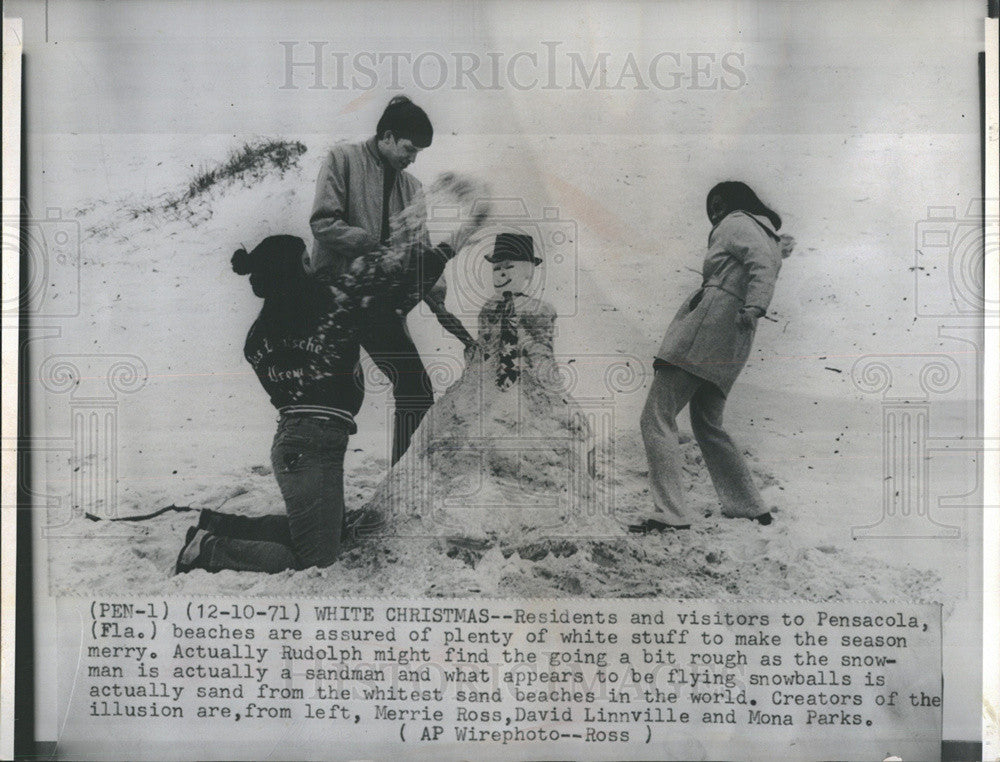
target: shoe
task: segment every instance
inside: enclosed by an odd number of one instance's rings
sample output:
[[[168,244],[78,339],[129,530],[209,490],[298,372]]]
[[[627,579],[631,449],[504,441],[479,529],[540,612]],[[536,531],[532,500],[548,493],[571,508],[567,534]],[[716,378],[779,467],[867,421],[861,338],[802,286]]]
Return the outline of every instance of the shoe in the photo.
[[[380,529],[383,523],[382,516],[376,511],[367,507],[346,512],[343,521],[343,536],[356,541],[364,538]]]
[[[679,525],[670,525],[655,519],[648,519],[638,524],[628,525],[629,532],[640,534],[647,534],[651,532],[657,532],[674,531],[690,529],[691,524]]]
[[[210,535],[207,531],[196,526],[192,526],[187,531],[184,544],[175,564],[175,575],[189,572],[198,567],[201,556],[203,542]]]
[[[772,515],[769,511],[762,514],[752,517],[750,517],[752,521],[756,522],[763,526],[767,526],[771,524],[773,519]]]
[[[201,510],[199,513],[199,517],[197,525],[197,529],[203,529],[207,531],[212,531],[212,525],[215,521],[215,517],[218,515],[215,511],[206,508]]]

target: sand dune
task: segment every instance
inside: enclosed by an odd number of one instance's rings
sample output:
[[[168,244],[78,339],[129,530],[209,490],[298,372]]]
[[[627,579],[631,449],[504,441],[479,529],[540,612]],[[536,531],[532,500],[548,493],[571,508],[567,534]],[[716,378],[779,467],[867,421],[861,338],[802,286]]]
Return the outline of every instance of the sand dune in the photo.
[[[576,397],[608,401],[614,408],[614,467],[604,479],[620,527],[644,512],[649,501],[636,422],[648,382],[648,361],[675,306],[695,285],[705,235],[703,193],[717,178],[742,176],[781,210],[800,247],[783,272],[772,313],[778,322],[761,325],[753,358],[735,389],[727,413],[778,519],[768,528],[718,516],[714,494],[694,444],[686,447],[692,500],[707,520],[686,535],[634,537],[622,532],[576,544],[572,552],[508,553],[498,547],[476,557],[450,557],[431,544],[412,538],[390,539],[352,549],[332,568],[269,575],[199,572],[173,578],[172,565],[192,513],[170,513],[143,523],[87,521],[81,512],[109,515],[109,505],[78,505],[50,531],[50,584],[54,593],[87,594],[98,591],[295,593],[320,595],[428,595],[788,597],[885,600],[940,597],[957,580],[935,573],[944,551],[919,554],[904,542],[885,564],[850,542],[850,526],[869,521],[880,506],[879,399],[864,396],[851,382],[849,370],[856,357],[870,352],[939,350],[949,345],[929,326],[911,318],[914,209],[902,208],[881,189],[893,182],[917,182],[917,171],[888,160],[886,140],[912,154],[921,138],[858,138],[850,145],[815,136],[754,137],[753,151],[712,153],[707,140],[691,136],[607,140],[598,136],[560,139],[558,149],[548,137],[443,138],[415,169],[424,180],[443,168],[480,173],[500,197],[520,199],[535,220],[547,206],[576,226],[573,267],[550,270],[545,293],[561,312],[555,354],[574,367]],[[134,158],[126,165],[111,163],[117,173],[102,195],[73,199],[83,230],[79,270],[84,299],[80,334],[69,338],[74,350],[138,355],[149,372],[140,391],[121,397],[116,410],[120,439],[116,515],[141,514],[170,503],[258,514],[282,509],[278,491],[266,463],[275,415],[241,355],[242,339],[260,304],[227,266],[231,250],[279,232],[307,236],[313,177],[329,138],[304,137],[308,149],[289,170],[217,186],[181,205],[150,211],[182,192],[190,173],[182,151],[221,158],[227,142],[218,138],[196,147],[172,145],[173,159]],[[348,507],[363,505],[385,476],[387,396],[375,376],[347,462]],[[460,347],[418,309],[409,323],[427,359],[461,363]],[[821,197],[791,191],[814,183],[833,161],[849,166],[860,155],[881,166],[877,184],[861,171],[840,173]],[[93,463],[54,458],[46,463],[48,484],[57,495],[75,470],[96,468]],[[609,362],[628,360],[638,379],[624,391],[609,390],[604,375]],[[451,305],[471,325],[458,282],[477,265],[465,253],[453,266]],[[959,400],[939,426],[969,430],[969,405]],[[78,165],[76,188],[108,171],[105,161]],[[55,396],[44,400],[45,413],[58,429],[65,414]],[[658,153],[661,172],[649,171],[650,150]],[[38,345],[66,351],[65,338]],[[858,278],[859,267],[879,277]],[[125,142],[115,156],[130,155]]]

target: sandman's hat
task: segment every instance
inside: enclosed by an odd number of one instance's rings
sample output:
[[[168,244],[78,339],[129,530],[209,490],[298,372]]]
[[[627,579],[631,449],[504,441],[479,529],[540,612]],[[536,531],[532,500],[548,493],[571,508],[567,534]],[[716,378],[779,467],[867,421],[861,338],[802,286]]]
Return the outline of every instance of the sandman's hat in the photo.
[[[531,262],[535,265],[541,264],[542,260],[534,255],[533,237],[527,234],[499,233],[496,238],[492,255],[486,255],[485,259],[492,263],[503,261],[522,261]]]

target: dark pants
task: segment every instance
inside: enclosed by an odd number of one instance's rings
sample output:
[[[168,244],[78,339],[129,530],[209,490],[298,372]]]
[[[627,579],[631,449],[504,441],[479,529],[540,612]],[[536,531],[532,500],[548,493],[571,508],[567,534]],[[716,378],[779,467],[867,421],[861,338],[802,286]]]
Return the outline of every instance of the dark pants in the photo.
[[[206,568],[212,572],[226,569],[275,573],[287,569],[302,569],[314,566],[324,567],[334,563],[339,553],[344,513],[343,466],[349,435],[346,425],[340,421],[304,416],[281,416],[271,452],[272,467],[286,505],[286,515],[270,515],[255,517],[213,514],[207,520],[208,537],[203,544]]]
[[[392,463],[396,462],[408,449],[412,436],[426,413],[433,404],[433,387],[406,326],[405,319],[392,312],[378,318],[366,331],[361,343],[376,365],[392,384],[395,404],[392,449]]]

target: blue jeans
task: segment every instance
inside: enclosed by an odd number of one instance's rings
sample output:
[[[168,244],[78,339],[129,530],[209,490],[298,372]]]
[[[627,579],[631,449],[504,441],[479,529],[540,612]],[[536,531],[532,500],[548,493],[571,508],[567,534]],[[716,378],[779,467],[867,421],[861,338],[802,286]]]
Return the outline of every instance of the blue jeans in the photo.
[[[209,535],[204,542],[205,566],[210,572],[225,569],[274,573],[285,570],[328,566],[335,562],[339,553],[344,513],[343,467],[349,435],[346,424],[339,421],[307,416],[281,416],[271,451],[272,467],[286,505],[286,515],[247,517],[214,514],[208,518]]]

